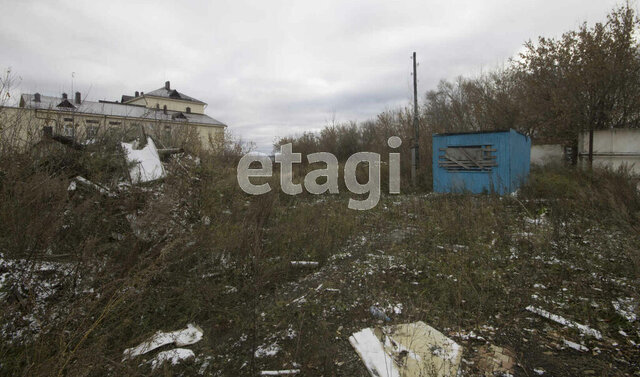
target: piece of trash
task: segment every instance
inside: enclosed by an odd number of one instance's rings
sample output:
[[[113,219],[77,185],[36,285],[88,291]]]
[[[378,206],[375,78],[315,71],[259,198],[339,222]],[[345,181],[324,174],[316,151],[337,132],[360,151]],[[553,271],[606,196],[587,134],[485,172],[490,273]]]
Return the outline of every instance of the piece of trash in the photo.
[[[478,349],[478,359],[477,363],[479,368],[485,372],[484,374],[488,376],[501,375],[513,375],[513,370],[515,363],[515,356],[513,352],[506,348],[491,345],[489,346],[483,346]]]
[[[134,149],[133,143],[126,143],[122,142],[121,145],[125,153],[127,162],[133,165],[129,171],[131,180],[133,184],[148,182],[163,178],[164,178],[166,174],[158,153],[156,146],[151,137],[147,137],[147,144],[141,149]]]
[[[375,306],[371,306],[370,308],[370,312],[373,318],[380,320],[386,321],[390,321],[392,319],[391,318],[387,316],[385,312],[379,308]]]
[[[288,375],[292,375],[300,373],[300,369],[291,369],[287,370],[281,370],[265,371],[261,371],[261,376],[273,376]]]
[[[564,339],[563,340],[563,344],[568,347],[578,351],[585,352],[589,351],[590,350],[586,347],[580,344]]]
[[[296,266],[313,267],[317,267],[319,264],[319,262],[313,261],[292,261],[290,262],[292,266]]]
[[[171,362],[171,365],[176,365],[180,362],[188,359],[195,358],[194,352],[188,349],[182,348],[178,348],[174,349],[160,352],[156,355],[152,361],[152,369],[154,370],[165,362]]]
[[[635,312],[637,311],[638,307],[638,303],[632,298],[620,298],[611,302],[616,312],[621,316],[625,318],[628,322],[632,322],[636,321],[638,317]]]
[[[541,368],[534,368],[533,370],[536,374],[541,375],[543,375],[545,372],[545,370]]]
[[[353,334],[348,340],[359,355],[371,375],[375,377],[411,377],[426,376],[445,377],[457,375],[462,356],[462,348],[456,343],[435,329],[420,321],[419,322],[376,328],[366,328]]]
[[[81,176],[76,176],[71,182],[68,188],[68,191],[76,191],[78,183],[84,185],[82,186],[88,187],[97,191],[100,193],[109,197],[115,197],[115,194],[105,187],[95,183]]]
[[[568,327],[574,328],[586,335],[592,336],[599,340],[603,338],[600,331],[591,328],[585,325],[580,324],[576,322],[566,319],[558,315],[553,314],[544,310],[540,308],[534,307],[530,305],[526,307],[526,310],[539,315],[553,321]]]
[[[258,346],[253,355],[257,358],[268,357],[275,356],[281,349],[281,347],[276,343],[278,342],[274,342],[270,344],[269,345],[265,344]]]
[[[458,332],[451,333],[448,335],[459,338],[464,341],[472,340],[485,341],[486,341],[485,338],[477,334],[473,331],[465,332],[467,331],[462,331]]]
[[[137,356],[148,352],[165,345],[173,343],[179,347],[196,343],[202,339],[203,333],[199,327],[192,324],[188,324],[186,329],[166,333],[161,331],[156,332],[154,335],[144,342],[135,347],[127,349],[123,352],[124,355],[124,359],[136,357]]]

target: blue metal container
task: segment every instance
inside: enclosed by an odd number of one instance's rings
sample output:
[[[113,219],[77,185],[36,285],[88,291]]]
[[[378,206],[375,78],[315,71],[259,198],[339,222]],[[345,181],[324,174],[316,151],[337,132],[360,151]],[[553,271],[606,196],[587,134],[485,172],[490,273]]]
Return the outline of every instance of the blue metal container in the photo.
[[[512,129],[504,131],[437,134],[433,135],[433,191],[442,193],[449,192],[493,193],[504,194],[516,191],[528,177],[530,168],[530,156],[531,142],[530,138]]]

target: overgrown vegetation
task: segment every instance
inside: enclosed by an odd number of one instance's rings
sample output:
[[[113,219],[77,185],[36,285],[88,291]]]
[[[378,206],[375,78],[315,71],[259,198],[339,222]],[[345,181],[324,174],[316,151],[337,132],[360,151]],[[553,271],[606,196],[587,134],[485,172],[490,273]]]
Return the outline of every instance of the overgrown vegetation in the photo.
[[[477,77],[459,77],[452,81],[442,80],[435,89],[428,90],[419,111],[420,155],[428,160],[431,155],[430,142],[432,133],[515,129],[531,137],[534,143],[557,143],[574,146],[579,132],[598,129],[619,128],[638,128],[640,116],[640,42],[637,38],[640,22],[634,9],[629,4],[613,9],[605,22],[590,26],[585,23],[578,30],[567,32],[557,39],[540,37],[537,41],[527,41],[524,52],[509,60],[507,66]],[[394,135],[404,140],[400,150],[404,159],[402,174],[406,181],[410,176],[410,150],[413,138],[412,111],[406,108],[381,113],[376,119],[357,124],[353,123],[329,125],[317,134],[310,133],[282,138],[273,145],[277,151],[282,144],[293,143],[293,151],[305,154],[321,151],[333,152],[341,161],[356,151],[369,151],[385,154],[387,138]],[[431,166],[427,162],[420,169],[422,185],[428,189],[431,179]]]
[[[116,135],[79,151],[57,144],[41,144],[26,152],[12,151],[0,156],[0,376],[76,376],[171,375],[256,376],[263,370],[300,368],[301,375],[368,376],[367,371],[347,340],[354,331],[382,324],[369,313],[371,305],[383,309],[395,324],[422,320],[463,345],[463,375],[483,375],[480,348],[488,343],[511,349],[518,360],[512,374],[527,377],[541,370],[555,376],[636,374],[640,367],[640,325],[613,304],[640,302],[640,195],[625,172],[579,170],[563,166],[534,169],[527,184],[514,196],[476,195],[441,195],[418,189],[408,194],[384,195],[377,207],[368,211],[347,210],[348,194],[287,196],[276,189],[263,196],[248,196],[236,187],[236,166],[243,146],[219,139],[215,154],[194,148],[166,159],[167,176],[163,180],[136,186],[127,183],[124,159]],[[288,140],[298,144],[297,152],[329,151],[342,159],[356,151],[366,150],[386,154],[386,138],[395,135],[410,140],[410,112],[398,111],[381,114],[376,120],[362,125],[332,125],[319,134]],[[154,371],[149,362],[169,345],[133,359],[124,358],[123,350],[136,346],[159,330],[172,331],[191,323],[199,325],[204,334],[202,341],[188,346],[197,357],[174,366],[167,362]],[[447,115],[445,109],[476,117],[476,124],[497,126],[478,114],[503,114],[479,111],[449,100],[436,104],[440,97],[431,93],[422,116],[423,135],[440,130],[474,129],[474,125]],[[530,304],[602,332],[602,340],[587,336],[524,310]],[[91,187],[68,188],[78,174],[108,189],[112,196]],[[635,110],[628,110],[624,124],[633,126]],[[615,11],[611,18],[627,20],[628,12]],[[564,340],[579,343],[587,351],[570,348]],[[617,25],[585,31],[602,34]],[[407,159],[409,143],[405,141],[400,152]],[[547,129],[541,126],[532,134],[546,135]],[[498,73],[486,82],[502,83]],[[293,266],[291,261],[319,262]],[[493,104],[492,94],[479,101]],[[277,175],[269,183],[277,188]],[[298,179],[309,167],[297,171]]]
[[[90,189],[70,195],[68,174],[52,173],[28,155],[2,159],[3,180],[0,186],[0,248],[2,255],[2,335],[0,375],[148,375],[152,368],[146,363],[155,353],[123,361],[123,350],[138,344],[158,330],[176,330],[194,322],[204,330],[204,340],[192,346],[198,359],[155,370],[153,374],[255,375],[266,369],[301,368],[304,375],[366,376],[366,371],[346,340],[352,332],[377,323],[368,310],[372,304],[385,309],[396,323],[423,320],[465,345],[465,360],[471,362],[484,341],[466,336],[472,331],[489,342],[514,350],[519,360],[515,375],[527,375],[536,367],[555,375],[574,375],[607,369],[611,375],[631,374],[638,368],[640,334],[637,324],[620,317],[610,302],[619,298],[638,299],[640,197],[624,174],[604,171],[586,172],[562,168],[533,172],[530,182],[517,197],[419,194],[384,197],[376,209],[362,212],[347,210],[347,195],[290,197],[276,191],[256,198],[237,191],[233,164],[222,163],[214,156],[178,156],[168,163],[169,174],[163,182],[144,187],[110,188],[119,195],[111,198]],[[527,305],[536,305],[604,332],[601,342],[523,311]],[[562,338],[582,343],[591,350],[585,354],[562,346]],[[319,261],[319,267],[291,266],[291,261]],[[480,373],[476,364],[463,364],[467,374]],[[86,155],[66,156],[80,167]]]

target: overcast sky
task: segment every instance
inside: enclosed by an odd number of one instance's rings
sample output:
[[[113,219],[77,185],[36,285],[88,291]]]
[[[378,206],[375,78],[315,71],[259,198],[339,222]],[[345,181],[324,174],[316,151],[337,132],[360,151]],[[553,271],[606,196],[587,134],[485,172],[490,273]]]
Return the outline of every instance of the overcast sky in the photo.
[[[459,75],[472,76],[500,66],[521,49],[524,41],[542,36],[552,37],[576,28],[583,22],[604,21],[607,13],[619,2],[606,0],[440,1],[429,0],[400,2],[385,0],[353,1],[148,1],[60,1],[0,0],[0,69],[10,68],[18,78],[17,92],[57,95],[63,91],[70,93],[74,71],[73,88],[91,100],[105,99],[116,100],[123,94],[157,89],[170,79],[172,88],[208,103],[207,114],[227,124],[232,133],[246,141],[254,141],[260,151],[270,152],[274,137],[322,129],[329,121],[365,121],[383,111],[411,104],[411,53],[416,50],[419,64],[419,97],[435,86],[440,79],[452,79]]]

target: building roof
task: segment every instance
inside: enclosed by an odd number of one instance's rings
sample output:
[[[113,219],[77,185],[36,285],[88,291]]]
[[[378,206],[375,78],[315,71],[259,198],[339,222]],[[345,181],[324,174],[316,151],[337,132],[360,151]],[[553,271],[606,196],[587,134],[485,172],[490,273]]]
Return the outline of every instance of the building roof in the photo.
[[[169,110],[165,112],[161,109],[154,109],[139,105],[124,104],[115,102],[101,101],[97,102],[84,100],[80,104],[67,100],[61,97],[57,97],[40,95],[40,102],[35,102],[35,94],[21,94],[20,107],[72,113],[79,113],[85,115],[110,116],[138,118],[148,121],[152,121],[183,122],[226,127],[225,124],[205,114],[189,113]]]
[[[517,133],[519,133],[525,136],[528,136],[524,134],[523,133],[513,129],[495,129],[497,130],[466,131],[458,132],[454,132],[438,133],[431,135],[434,136],[452,136],[457,135],[478,134],[482,134],[501,133],[505,133],[513,131]]]
[[[141,96],[148,96],[166,98],[171,99],[180,100],[202,104],[207,104],[202,101],[196,99],[185,94],[181,93],[174,89],[168,89],[164,87],[145,93]]]

